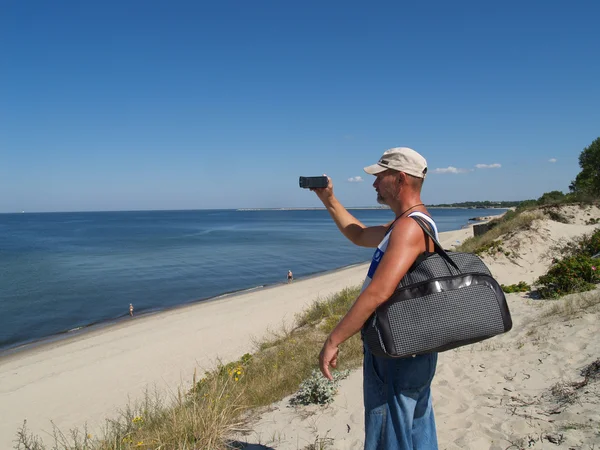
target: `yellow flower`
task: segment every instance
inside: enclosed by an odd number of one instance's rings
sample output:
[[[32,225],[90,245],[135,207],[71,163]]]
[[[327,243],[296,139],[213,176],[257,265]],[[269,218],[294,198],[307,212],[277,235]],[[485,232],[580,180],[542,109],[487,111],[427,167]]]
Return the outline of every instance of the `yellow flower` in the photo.
[[[131,421],[135,424],[142,424],[144,423],[144,419],[140,416],[137,416]]]
[[[140,441],[135,445],[139,447],[140,446],[144,445],[144,442],[142,441]]]
[[[87,434],[87,439],[92,439],[92,435],[91,434]]]

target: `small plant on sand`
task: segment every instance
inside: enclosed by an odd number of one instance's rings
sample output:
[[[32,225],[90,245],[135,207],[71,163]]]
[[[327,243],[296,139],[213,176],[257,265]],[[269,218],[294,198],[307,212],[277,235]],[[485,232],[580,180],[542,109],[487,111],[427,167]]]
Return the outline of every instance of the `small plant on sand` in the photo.
[[[334,439],[327,436],[321,438],[318,434],[315,438],[315,441],[302,448],[302,450],[327,450],[332,447],[334,443]]]
[[[27,421],[25,420],[22,426],[18,429],[17,434],[16,444],[14,448],[17,450],[45,450],[45,446],[39,437],[35,435],[30,433],[27,428]]]
[[[527,292],[531,290],[531,289],[530,285],[523,281],[518,282],[520,283],[509,285],[501,285],[502,290],[506,293]]]
[[[502,242],[499,240],[494,240],[496,241],[489,242],[474,250],[473,254],[474,253],[478,255],[487,254],[492,255],[492,256],[499,252],[504,253],[504,250],[502,246]]]
[[[290,403],[293,405],[326,404],[333,402],[334,396],[337,392],[339,385],[339,381],[349,376],[349,370],[339,371],[335,371],[333,374],[334,381],[330,381],[323,376],[320,371],[315,369],[312,373],[310,377],[301,383],[299,391],[291,398]]]

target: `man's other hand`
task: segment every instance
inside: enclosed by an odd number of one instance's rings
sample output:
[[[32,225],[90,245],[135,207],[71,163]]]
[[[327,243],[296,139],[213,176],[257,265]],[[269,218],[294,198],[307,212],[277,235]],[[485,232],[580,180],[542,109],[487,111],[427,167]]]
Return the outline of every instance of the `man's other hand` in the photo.
[[[319,360],[320,369],[323,375],[329,380],[333,381],[333,378],[329,370],[329,365],[333,368],[337,368],[337,362],[339,351],[339,347],[331,343],[329,337],[325,342],[323,347],[320,353]]]

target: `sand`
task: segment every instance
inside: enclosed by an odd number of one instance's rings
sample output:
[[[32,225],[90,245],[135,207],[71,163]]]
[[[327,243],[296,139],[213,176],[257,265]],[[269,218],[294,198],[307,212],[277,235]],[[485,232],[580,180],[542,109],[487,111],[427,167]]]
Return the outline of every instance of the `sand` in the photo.
[[[52,421],[64,431],[87,423],[92,433],[129,401],[141,397],[146,389],[176,395],[179,386],[189,387],[195,369],[201,372],[212,367],[217,359],[234,360],[253,349],[252,340],[293,321],[294,316],[315,300],[362,282],[368,265],[363,264],[294,283],[223,298],[144,317],[17,353],[0,359],[0,448],[11,448],[18,427],[27,419],[28,428],[48,439]],[[551,385],[564,378],[576,380],[583,365],[600,356],[597,340],[598,316],[584,315],[568,322],[552,322],[539,329],[540,302],[513,293],[508,297],[516,326],[511,333],[479,344],[442,354],[433,390],[441,448],[508,448],[509,440],[535,436],[548,423],[524,418],[538,413],[530,408],[544,409],[547,405],[524,407],[525,402],[546,401],[543,395]],[[334,403],[327,407],[289,408],[287,398],[263,413],[253,426],[253,432],[244,438],[251,444],[262,444],[279,449],[297,449],[325,438],[332,448],[361,448],[363,435],[362,382],[361,372],[357,369],[344,381]],[[570,225],[541,220],[538,226],[546,233],[539,242],[517,244],[527,251],[525,259],[512,262],[491,258],[487,262],[500,282],[533,281],[549,263],[548,244],[595,228],[581,223]],[[572,422],[590,419],[598,431],[598,410],[583,402],[561,414],[568,414]],[[447,249],[472,235],[472,228],[442,233],[442,243]],[[564,431],[570,444],[587,437],[586,428]],[[531,329],[539,333],[532,344]]]

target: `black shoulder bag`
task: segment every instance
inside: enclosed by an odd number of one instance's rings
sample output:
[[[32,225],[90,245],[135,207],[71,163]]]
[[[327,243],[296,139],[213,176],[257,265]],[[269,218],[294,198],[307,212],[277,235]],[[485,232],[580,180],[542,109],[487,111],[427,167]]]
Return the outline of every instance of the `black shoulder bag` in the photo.
[[[382,357],[399,358],[434,352],[440,352],[484,340],[508,331],[513,327],[509,310],[503,291],[482,260],[474,254],[445,251],[430,230],[430,226],[420,217],[411,216],[434,243],[434,252],[421,254],[401,280],[395,292],[385,303],[381,304],[363,326],[363,338],[374,355]]]

